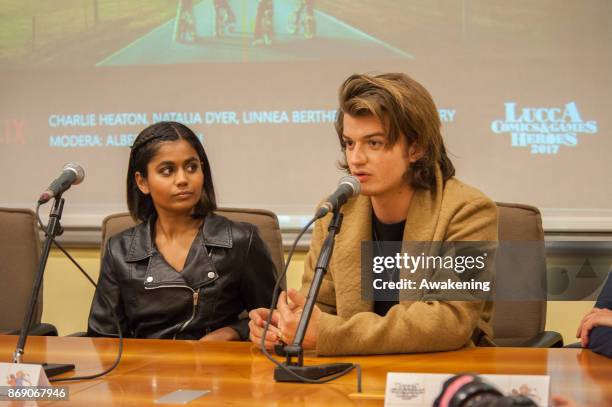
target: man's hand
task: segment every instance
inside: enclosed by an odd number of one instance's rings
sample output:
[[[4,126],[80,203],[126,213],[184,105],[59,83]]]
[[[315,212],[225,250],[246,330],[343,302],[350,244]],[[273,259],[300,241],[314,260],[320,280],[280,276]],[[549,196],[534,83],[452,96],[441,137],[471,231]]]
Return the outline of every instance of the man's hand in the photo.
[[[282,341],[286,343],[292,343],[294,339],[296,331],[305,303],[305,297],[294,289],[289,289],[287,293],[283,292],[280,294],[277,307],[280,315],[279,322],[279,328],[281,332]],[[321,314],[319,307],[315,305],[308,326],[302,345],[304,349],[316,349],[319,333],[319,322]],[[290,301],[287,301],[287,296]]]
[[[551,400],[554,407],[579,407],[574,400],[571,399],[563,396],[557,395],[553,395]]]
[[[270,310],[266,308],[258,308],[249,312],[249,316],[250,340],[259,347],[261,347],[261,343],[263,332],[263,328],[270,313]],[[279,323],[279,311],[274,310],[272,314],[272,319],[266,335],[265,345],[266,349],[271,350],[275,344],[279,342],[280,336],[280,331],[278,327]]]
[[[278,309],[273,311],[272,318],[265,340],[265,345],[266,349],[272,349],[276,343],[282,342],[289,344],[293,342],[298,324],[302,313],[306,298],[294,289],[290,289],[287,293],[283,292],[280,294],[277,306]],[[264,308],[260,308],[250,311],[249,316],[250,340],[260,347],[263,333],[263,328],[271,310]],[[320,309],[315,304],[305,337],[302,345],[304,349],[315,349],[317,344],[319,329],[319,321],[321,313]]]
[[[589,337],[590,331],[594,328],[598,326],[607,326],[612,327],[612,310],[606,309],[593,308],[582,320],[576,334],[576,337],[581,339],[581,343],[582,347],[588,347]]]

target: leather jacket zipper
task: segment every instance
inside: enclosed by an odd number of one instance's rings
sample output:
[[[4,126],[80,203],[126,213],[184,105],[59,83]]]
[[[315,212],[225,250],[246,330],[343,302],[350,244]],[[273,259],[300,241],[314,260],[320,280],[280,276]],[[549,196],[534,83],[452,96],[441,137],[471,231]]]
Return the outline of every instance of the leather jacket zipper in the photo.
[[[196,315],[198,303],[199,303],[199,291],[196,291],[192,290],[193,292],[193,302],[192,313],[191,317],[187,320],[175,334],[173,338],[174,339],[176,339],[176,336],[184,331],[185,328],[192,322]]]
[[[182,324],[178,331],[174,334],[173,339],[176,339],[177,335],[183,332],[186,328],[195,318],[197,312],[197,308],[199,303],[199,290],[197,291],[188,286],[176,285],[164,285],[156,287],[144,287],[150,290],[162,288],[185,288],[192,291],[193,295],[192,310],[192,314],[190,318]]]

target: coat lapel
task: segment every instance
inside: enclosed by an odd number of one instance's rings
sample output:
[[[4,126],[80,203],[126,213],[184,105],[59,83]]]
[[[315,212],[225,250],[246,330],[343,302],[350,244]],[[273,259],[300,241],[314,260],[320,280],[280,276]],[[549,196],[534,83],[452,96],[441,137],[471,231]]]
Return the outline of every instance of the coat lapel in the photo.
[[[373,311],[373,305],[372,301],[363,301],[361,294],[362,287],[361,268],[361,242],[371,240],[371,203],[368,197],[360,195],[350,201],[343,207],[344,219],[340,233],[336,239],[336,244],[330,266],[336,292],[336,309],[339,316],[347,318],[357,312]]]
[[[410,204],[407,216],[403,237],[402,252],[413,256],[417,256],[422,253],[436,255],[439,248],[439,244],[435,242],[443,240],[444,236],[440,236],[437,232],[442,205],[443,189],[443,184],[440,171],[437,168],[436,175],[436,191],[420,189],[415,191]],[[421,269],[415,272],[404,269],[400,269],[400,279],[405,279],[415,281],[418,286],[421,279],[430,277],[427,270]],[[409,305],[414,301],[422,298],[423,294],[422,290],[418,289],[412,290],[401,290],[399,295],[401,303],[405,305]],[[417,242],[411,244],[405,242]]]
[[[373,312],[373,301],[363,301],[362,296],[362,284],[371,284],[371,281],[363,281],[361,270],[361,247],[362,241],[372,241],[372,208],[370,198],[362,195],[355,198],[350,200],[343,208],[344,220],[340,234],[336,237],[336,243],[330,266],[336,292],[336,308],[338,315],[344,318],[348,318],[358,312]],[[443,185],[440,173],[437,169],[436,174],[437,187],[436,192],[425,190],[416,190],[413,196],[407,215],[403,237],[403,241],[423,241],[442,240],[444,236],[435,236],[442,202],[442,195]],[[415,278],[402,273],[401,278]],[[325,226],[329,221],[329,217],[325,217]],[[411,302],[401,301],[407,304]]]
[[[440,240],[443,237],[438,237],[435,233],[438,223],[440,211],[442,205],[443,185],[440,172],[436,168],[436,192],[420,189],[414,192],[408,211],[403,237],[403,241],[431,241],[436,239]]]

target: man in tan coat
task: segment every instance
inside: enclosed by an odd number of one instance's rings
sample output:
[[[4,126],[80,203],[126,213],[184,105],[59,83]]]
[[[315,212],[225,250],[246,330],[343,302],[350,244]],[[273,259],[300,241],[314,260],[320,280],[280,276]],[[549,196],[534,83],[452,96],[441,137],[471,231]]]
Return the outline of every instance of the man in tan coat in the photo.
[[[419,301],[405,301],[401,295],[394,301],[373,301],[362,298],[361,242],[390,240],[447,242],[452,241],[474,241],[489,242],[497,240],[497,213],[495,204],[482,193],[454,178],[455,169],[446,152],[440,131],[441,124],[435,104],[425,88],[404,74],[385,74],[377,76],[351,75],[341,87],[336,129],[345,158],[343,166],[361,182],[361,195],[350,200],[341,208],[344,216],[341,232],[337,237],[333,256],[319,293],[303,344],[304,349],[314,349],[320,355],[402,353],[452,350],[487,340],[492,335],[490,323],[492,304],[484,301],[437,301],[424,294]],[[292,342],[303,305],[314,274],[314,268],[327,232],[329,215],[315,223],[311,246],[306,259],[301,292],[293,290],[281,294],[265,343],[270,348],[280,340],[286,343]],[[250,312],[250,336],[253,343],[260,344],[263,326],[270,310],[258,309]]]

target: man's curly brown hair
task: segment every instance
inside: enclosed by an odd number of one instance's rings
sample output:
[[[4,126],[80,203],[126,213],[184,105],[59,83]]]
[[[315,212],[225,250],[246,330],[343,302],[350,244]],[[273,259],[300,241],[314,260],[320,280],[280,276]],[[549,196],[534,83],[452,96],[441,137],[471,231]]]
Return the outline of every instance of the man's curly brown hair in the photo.
[[[341,86],[339,92],[339,108],[335,126],[343,150],[345,149],[343,138],[343,123],[344,113],[354,117],[375,116],[383,124],[388,140],[386,148],[392,148],[401,136],[405,138],[408,146],[414,145],[424,154],[406,169],[405,178],[414,189],[436,190],[435,166],[439,166],[444,182],[455,175],[455,169],[447,154],[441,134],[441,123],[438,111],[430,94],[422,85],[403,73],[387,73],[374,76],[359,74],[351,75]],[[341,168],[348,171],[348,165],[345,159],[340,162]]]

